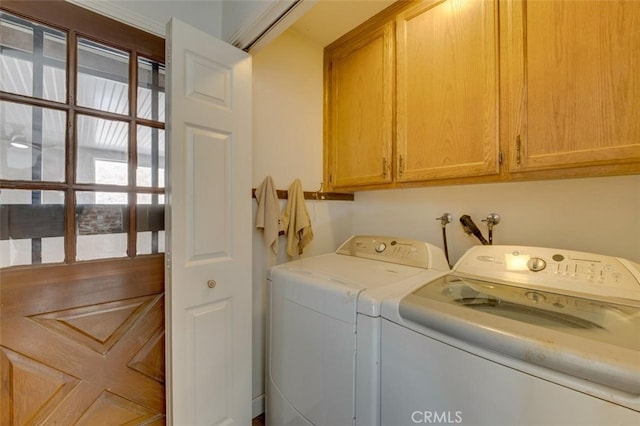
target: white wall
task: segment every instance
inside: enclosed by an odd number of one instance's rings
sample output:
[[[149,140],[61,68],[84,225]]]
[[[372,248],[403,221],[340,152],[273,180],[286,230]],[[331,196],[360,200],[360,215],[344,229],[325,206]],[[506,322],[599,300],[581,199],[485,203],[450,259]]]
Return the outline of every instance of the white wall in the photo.
[[[322,48],[293,30],[288,30],[253,56],[253,188],[257,187],[266,176],[272,176],[277,188],[286,190],[294,179],[299,178],[305,191],[317,191],[322,181],[322,83]],[[254,415],[262,412],[264,387],[264,333],[266,306],[266,270],[277,264],[290,260],[285,252],[285,238],[280,237],[280,252],[278,257],[265,248],[262,233],[254,229],[253,238],[253,377]],[[302,256],[309,256],[333,251],[350,235],[352,202],[342,201],[307,201],[306,206],[311,218],[314,237]],[[280,208],[284,207],[285,201],[281,199]],[[254,218],[257,205],[254,200]]]
[[[469,214],[486,237],[487,231],[486,224],[481,222],[490,213],[499,213],[502,220],[494,229],[494,244],[528,245],[570,249],[621,257],[640,262],[640,175],[630,176],[455,186],[362,192],[357,193],[354,204],[352,233],[356,234],[377,233],[425,240],[443,248],[440,221],[434,220],[445,212],[451,213],[455,219],[447,227],[450,260],[454,262],[471,246],[480,244],[475,238],[464,233],[459,222],[460,215]]]

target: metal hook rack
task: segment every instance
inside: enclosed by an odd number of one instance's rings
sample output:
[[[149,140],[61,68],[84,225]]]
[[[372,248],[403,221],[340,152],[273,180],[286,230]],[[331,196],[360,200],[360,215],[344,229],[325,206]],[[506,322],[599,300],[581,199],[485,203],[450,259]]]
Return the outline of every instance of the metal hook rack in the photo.
[[[303,192],[305,200],[326,201],[332,200],[337,201],[354,201],[354,193],[327,192],[323,192],[324,184],[321,182],[319,191],[305,191]],[[276,190],[277,195],[279,199],[288,199],[288,190]],[[252,198],[256,198],[255,194],[256,188],[252,188]]]

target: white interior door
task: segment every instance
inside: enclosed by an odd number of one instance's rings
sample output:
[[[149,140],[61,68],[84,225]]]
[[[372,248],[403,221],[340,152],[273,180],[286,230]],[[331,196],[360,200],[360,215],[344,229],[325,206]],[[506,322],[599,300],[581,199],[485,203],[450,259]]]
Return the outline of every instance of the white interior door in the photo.
[[[166,293],[168,297],[167,316],[167,413],[169,421],[177,426],[250,424],[251,410],[251,156],[251,57],[246,53],[173,18],[167,29],[168,166],[167,171],[167,238]]]

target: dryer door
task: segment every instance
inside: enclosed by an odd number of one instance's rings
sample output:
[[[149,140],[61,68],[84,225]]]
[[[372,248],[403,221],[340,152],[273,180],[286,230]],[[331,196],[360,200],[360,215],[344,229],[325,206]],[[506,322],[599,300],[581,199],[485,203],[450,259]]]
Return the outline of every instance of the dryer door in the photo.
[[[312,424],[316,426],[331,426],[352,425],[354,414],[355,338],[356,299],[361,290],[352,284],[340,282],[318,274],[306,274],[301,271],[274,269],[272,275],[269,316],[269,349],[267,415],[270,424]]]

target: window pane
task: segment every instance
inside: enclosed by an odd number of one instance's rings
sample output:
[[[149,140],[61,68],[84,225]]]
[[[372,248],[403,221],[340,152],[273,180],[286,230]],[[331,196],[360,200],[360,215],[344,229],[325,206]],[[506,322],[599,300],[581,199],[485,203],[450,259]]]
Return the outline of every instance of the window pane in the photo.
[[[0,133],[1,137],[0,154],[0,175],[1,179],[16,180],[64,182],[65,176],[65,131],[66,113],[61,111],[4,101],[0,101]]]
[[[163,253],[165,249],[164,212],[164,195],[160,194],[138,194],[137,199],[137,254],[142,254]]]
[[[129,57],[128,53],[97,43],[84,39],[78,39],[78,64],[77,99],[78,105],[115,113],[128,114],[129,110],[128,90],[129,80]]]
[[[1,12],[0,17],[0,82],[0,90],[18,94],[61,102],[66,102],[66,34],[62,32]]]
[[[64,213],[64,193],[60,191],[37,191],[2,189],[0,196],[0,267],[48,263],[60,263],[64,261],[64,232],[65,228]]]
[[[89,183],[104,184],[127,185],[128,181],[127,163],[128,159],[128,124],[123,122],[108,120],[87,116],[79,115],[77,119],[77,135],[78,147],[76,179],[77,183]]]
[[[146,126],[137,126],[137,170],[136,172],[137,186],[142,187],[164,187],[165,148],[165,135],[164,130],[153,128]]]
[[[137,113],[138,117],[158,121],[164,122],[165,118],[165,69],[164,65],[158,63],[141,57],[138,61],[138,102]]]
[[[84,191],[76,193],[76,260],[83,260],[120,257],[126,257],[127,251],[128,207],[126,193],[91,192]]]

